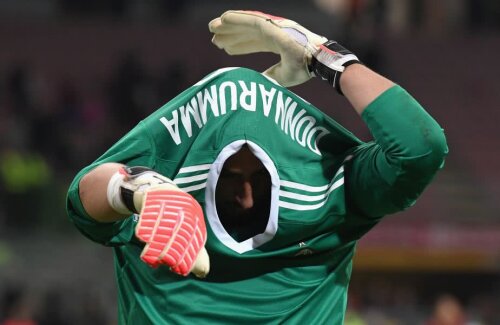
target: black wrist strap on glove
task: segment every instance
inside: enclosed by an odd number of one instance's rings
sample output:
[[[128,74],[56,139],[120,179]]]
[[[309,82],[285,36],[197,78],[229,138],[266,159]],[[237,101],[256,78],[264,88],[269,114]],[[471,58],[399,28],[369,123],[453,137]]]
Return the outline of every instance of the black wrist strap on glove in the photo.
[[[139,213],[135,207],[134,202],[134,190],[132,189],[121,186],[120,189],[120,194],[122,201],[127,208],[134,213]],[[123,171],[127,176],[128,179],[133,179],[146,172],[155,172],[151,169],[146,167],[139,166],[135,166],[131,167],[127,166],[123,167]]]
[[[167,177],[162,175],[147,167],[137,166],[132,167],[122,166],[111,177],[108,183],[106,194],[109,205],[115,211],[123,215],[129,215],[133,213],[138,213],[142,206],[142,201],[146,192],[153,188],[163,188],[178,189],[174,182]]]
[[[335,41],[330,40],[320,46],[320,50],[315,54],[313,56],[311,62],[308,67],[310,72],[326,81],[336,89],[339,94],[343,95],[340,85],[340,78],[342,73],[345,69],[348,66],[355,63],[360,63],[359,59],[351,52]]]
[[[159,174],[150,168],[141,166],[134,166],[132,167],[124,166],[121,172],[126,175],[127,182],[123,183],[120,187],[120,196],[124,205],[133,213],[140,213],[138,212],[134,203],[134,192],[144,190],[154,185],[169,184],[175,185],[172,181],[164,176]]]

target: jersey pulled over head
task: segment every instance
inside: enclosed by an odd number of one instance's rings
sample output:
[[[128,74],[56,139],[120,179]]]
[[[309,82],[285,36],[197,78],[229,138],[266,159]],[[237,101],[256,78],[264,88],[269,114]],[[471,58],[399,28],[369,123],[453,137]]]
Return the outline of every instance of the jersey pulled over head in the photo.
[[[297,222],[302,226],[288,227],[288,231],[300,233],[302,238],[309,227],[311,232],[333,220],[321,211],[344,211],[342,164],[349,149],[361,143],[354,136],[312,105],[272,80],[257,72],[242,68],[225,68],[212,73],[168,103],[143,122],[155,141],[157,160],[155,169],[172,179],[182,189],[190,193],[201,203],[213,234],[223,245],[218,247],[239,254],[246,252],[272,241],[272,245],[285,246],[292,236],[279,240],[278,222]],[[303,225],[303,220],[316,220],[308,226]]]

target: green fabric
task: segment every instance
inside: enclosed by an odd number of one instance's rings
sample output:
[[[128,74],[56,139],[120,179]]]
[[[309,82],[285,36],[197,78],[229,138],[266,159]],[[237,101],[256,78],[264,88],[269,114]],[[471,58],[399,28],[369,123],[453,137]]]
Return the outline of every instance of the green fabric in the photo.
[[[383,94],[364,111],[363,117],[375,137],[376,142],[364,143],[309,103],[254,71],[240,68],[216,71],[159,109],[141,123],[95,162],[77,175],[68,193],[68,214],[77,227],[92,240],[113,246],[119,294],[119,324],[237,324],[343,324],[348,287],[356,241],[377,223],[382,215],[402,210],[411,205],[442,163],[446,148],[442,130],[402,88],[395,86]],[[143,245],[132,235],[137,218],[132,217],[118,223],[100,224],[91,219],[84,210],[78,195],[78,183],[82,176],[97,165],[109,161],[148,166],[169,177],[198,200],[204,209],[208,232],[207,248],[211,261],[211,271],[207,278],[201,280],[191,276],[185,278],[171,273],[166,267],[150,268],[139,259]],[[219,222],[214,201],[214,190],[222,164],[243,143],[247,143],[267,168],[273,181],[271,211],[266,232],[240,243],[235,241]]]

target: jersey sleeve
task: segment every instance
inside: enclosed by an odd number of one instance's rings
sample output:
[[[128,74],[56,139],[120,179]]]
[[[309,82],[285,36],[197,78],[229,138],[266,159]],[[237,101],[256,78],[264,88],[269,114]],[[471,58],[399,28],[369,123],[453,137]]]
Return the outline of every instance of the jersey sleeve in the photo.
[[[376,219],[388,214],[403,210],[415,204],[416,200],[444,164],[444,159],[448,150],[443,130],[433,118],[423,109],[421,105],[400,86],[394,86],[382,94],[369,105],[361,115],[374,137],[374,141],[359,146],[353,153],[353,158],[345,165],[348,172],[346,185],[348,203],[365,216]]]
[[[137,165],[153,167],[154,159],[154,147],[142,121],[132,130],[120,140],[116,143],[103,155],[94,162],[80,171],[75,177],[68,190],[66,206],[68,216],[82,234],[96,242],[109,246],[119,245],[128,242],[133,238],[135,223],[132,217],[120,221],[107,223],[99,222],[89,216],[85,210],[80,199],[79,192],[79,182],[84,175],[99,165],[108,162],[115,162],[130,165]]]
[[[90,165],[84,168],[77,174],[69,188],[67,196],[67,213],[70,219],[85,236],[96,242],[109,246],[122,244],[134,239],[135,222],[133,217],[127,218],[121,221],[107,223],[99,222],[90,217],[83,207],[79,195],[79,183],[82,177],[91,170],[101,164],[108,162],[120,163],[131,166],[145,166],[155,169],[169,177],[168,172],[165,168],[165,162],[170,162],[174,165],[185,157],[190,147],[190,142],[186,141],[181,147],[175,141],[179,135],[180,129],[177,123],[174,129],[169,122],[164,123],[170,127],[171,136],[163,136],[168,129],[161,122],[163,116],[171,116],[180,107],[184,107],[200,91],[210,86],[213,81],[227,72],[240,69],[234,68],[224,68],[216,71],[208,75],[200,81],[177,96],[148,116],[114,145],[103,155]],[[189,134],[186,138],[192,140],[196,135]],[[165,150],[164,148],[172,148],[172,150]],[[162,147],[162,150],[155,150]]]

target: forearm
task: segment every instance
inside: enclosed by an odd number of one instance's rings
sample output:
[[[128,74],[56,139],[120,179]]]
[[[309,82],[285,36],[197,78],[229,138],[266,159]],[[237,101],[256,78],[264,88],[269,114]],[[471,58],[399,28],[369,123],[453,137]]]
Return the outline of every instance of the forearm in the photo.
[[[112,233],[112,238],[104,240],[106,244],[111,244],[113,237],[125,236],[130,239],[133,233],[138,239],[146,244],[141,254],[141,259],[146,263],[155,268],[162,264],[169,266],[173,272],[186,276],[191,272],[202,279],[209,271],[210,263],[208,254],[204,247],[207,235],[202,209],[198,202],[190,195],[180,190],[171,180],[147,167],[138,166],[129,167],[116,163],[105,163],[93,169],[84,175],[79,182],[79,196],[81,204],[89,216],[99,222],[79,221],[86,225],[80,229],[91,238],[97,241],[103,241],[101,231],[106,235]],[[129,218],[132,213],[129,204],[134,206],[133,212],[142,211],[137,220],[137,224]],[[134,222],[134,227],[128,226],[128,231],[121,230],[127,227],[127,223]],[[117,212],[129,209],[128,213],[121,214]],[[88,232],[89,228],[96,232]],[[158,225],[151,228],[151,224]],[[121,201],[119,205],[116,200]]]
[[[88,172],[79,182],[79,191],[80,199],[86,212],[94,219],[100,222],[111,222],[121,220],[129,216],[117,213],[108,203],[107,194],[107,189],[110,178],[124,165],[116,163],[105,163]]]
[[[362,116],[372,133],[375,139],[387,155],[406,159],[423,155],[435,150],[442,151],[445,144],[444,138],[441,128],[436,122],[420,105],[415,99],[400,87],[395,87],[392,91],[387,91],[396,84],[361,64],[352,64],[345,69],[340,79],[340,83],[342,91],[358,114]],[[369,106],[370,110],[363,114]]]
[[[375,141],[359,147],[355,152],[349,166],[348,186],[351,203],[365,214],[374,217],[379,217],[402,210],[412,205],[425,188],[431,181],[439,168],[443,166],[444,158],[447,152],[446,140],[440,126],[405,90],[398,86],[394,86],[384,92],[371,102],[362,113],[362,117],[373,135]]]
[[[395,85],[393,82],[373,71],[361,64],[352,64],[345,69],[340,79],[340,86],[345,96],[359,115],[361,115],[367,106],[388,89]]]
[[[440,167],[447,152],[446,140],[442,129],[439,125],[422,107],[415,99],[402,88],[397,85],[385,91],[369,104],[363,112],[362,117],[370,130],[376,142],[381,148],[385,161],[400,173],[409,172],[419,177],[423,174],[433,174]]]

